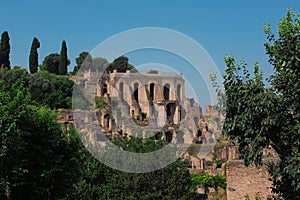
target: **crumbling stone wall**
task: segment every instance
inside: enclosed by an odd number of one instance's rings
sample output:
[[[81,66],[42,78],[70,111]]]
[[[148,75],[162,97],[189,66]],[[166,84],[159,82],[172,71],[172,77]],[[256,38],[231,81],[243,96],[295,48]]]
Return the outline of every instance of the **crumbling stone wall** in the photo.
[[[246,195],[248,194],[251,200],[257,196],[262,200],[266,200],[268,196],[271,196],[271,189],[272,183],[269,179],[270,177],[267,170],[265,166],[258,168],[254,165],[247,167],[243,164],[245,163],[241,160],[231,160],[226,163],[227,183],[227,200],[244,200]],[[269,158],[264,160],[264,163],[269,162],[276,162],[276,158]]]

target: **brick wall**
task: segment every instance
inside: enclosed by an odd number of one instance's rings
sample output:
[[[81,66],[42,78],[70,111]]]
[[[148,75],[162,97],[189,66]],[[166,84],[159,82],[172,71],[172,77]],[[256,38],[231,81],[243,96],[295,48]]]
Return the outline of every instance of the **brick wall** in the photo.
[[[247,193],[251,200],[253,199],[255,200],[255,196],[261,197],[261,200],[266,200],[268,196],[271,196],[271,191],[270,187],[272,186],[272,181],[268,180],[270,176],[267,171],[266,167],[256,168],[254,164],[248,167],[245,166],[242,160],[232,160],[227,162],[226,166],[227,180],[227,200],[244,200]],[[265,159],[264,162],[274,162],[277,160],[273,158]]]

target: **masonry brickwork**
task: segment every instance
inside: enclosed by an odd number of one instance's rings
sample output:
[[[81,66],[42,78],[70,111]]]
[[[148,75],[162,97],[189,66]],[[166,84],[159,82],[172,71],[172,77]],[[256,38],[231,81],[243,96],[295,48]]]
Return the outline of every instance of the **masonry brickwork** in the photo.
[[[262,200],[267,200],[268,197],[272,196],[271,191],[272,183],[269,178],[270,178],[267,170],[265,165],[259,168],[258,169],[255,165],[251,165],[247,167],[243,164],[245,163],[241,160],[232,160],[227,162],[226,166],[227,180],[227,200],[245,200],[245,196],[248,195],[251,200],[258,197]],[[276,162],[277,158],[269,158],[264,160],[264,163],[271,162]]]

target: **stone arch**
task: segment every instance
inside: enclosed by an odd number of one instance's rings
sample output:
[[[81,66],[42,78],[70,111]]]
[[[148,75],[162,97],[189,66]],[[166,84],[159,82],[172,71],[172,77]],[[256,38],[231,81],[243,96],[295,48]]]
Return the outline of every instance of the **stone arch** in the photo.
[[[109,114],[105,114],[104,117],[104,128],[109,128],[109,124],[110,118]]]
[[[108,90],[107,88],[108,86],[107,82],[109,81],[105,78],[104,77],[101,81],[101,96],[105,96],[103,95],[107,94]]]
[[[133,90],[134,88],[133,93],[133,97],[135,101],[136,99],[136,102],[139,102],[139,90],[138,92],[139,88],[139,83],[137,82],[135,82],[133,86]]]
[[[121,82],[119,84],[119,90],[120,98],[123,99],[124,97],[124,84],[125,83]]]
[[[176,103],[168,103],[166,107],[167,121],[169,124],[173,124],[174,122],[174,117],[176,109]]]
[[[155,83],[151,82],[153,83],[150,83],[149,88],[149,96],[150,102],[152,99],[152,102],[155,98]]]
[[[171,131],[167,131],[166,133],[165,131],[165,139],[167,143],[171,143],[173,138],[173,133]]]
[[[181,99],[181,84],[178,84],[177,87],[177,96],[180,101]]]
[[[199,128],[197,131],[197,137],[201,137],[202,136],[202,132]]]
[[[170,100],[170,84],[168,83],[166,83],[163,88],[164,101],[165,99],[166,101]]]
[[[162,137],[162,133],[161,132],[157,132],[154,137],[156,141],[157,140],[160,140]]]

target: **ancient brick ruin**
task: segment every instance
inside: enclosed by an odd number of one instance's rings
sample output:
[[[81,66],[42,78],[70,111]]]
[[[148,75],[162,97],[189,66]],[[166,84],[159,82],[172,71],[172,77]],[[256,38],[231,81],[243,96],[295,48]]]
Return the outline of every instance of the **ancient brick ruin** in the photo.
[[[212,106],[205,106],[206,115],[203,115],[201,107],[192,99],[185,97],[185,82],[182,74],[178,74],[174,73],[168,74],[161,73],[154,71],[143,73],[135,73],[128,71],[124,73],[113,72],[104,74],[99,78],[96,72],[86,71],[81,78],[74,79],[77,84],[83,85],[84,89],[93,94],[94,101],[93,110],[96,114],[95,116],[86,115],[82,110],[59,110],[60,114],[57,121],[65,124],[74,123],[73,115],[79,116],[81,123],[85,124],[81,129],[87,133],[85,139],[92,141],[97,141],[101,142],[93,127],[101,125],[101,132],[109,136],[141,135],[146,138],[149,135],[154,135],[157,139],[161,138],[170,143],[182,143],[191,144],[190,148],[183,156],[190,161],[190,171],[193,173],[201,173],[206,172],[212,175],[218,175],[227,176],[227,199],[244,199],[247,193],[252,199],[256,195],[264,199],[270,194],[271,183],[268,179],[269,177],[265,168],[258,169],[253,166],[245,167],[240,159],[238,152],[238,147],[227,143],[215,145],[216,142],[221,134],[215,124],[222,119],[214,112]],[[274,149],[265,149],[263,154],[267,157],[276,156]],[[209,152],[203,155],[199,153],[207,148]],[[216,161],[225,161],[219,167],[216,163]],[[97,102],[101,102],[100,107],[95,109]]]
[[[98,74],[87,71],[84,76],[76,80],[77,84],[84,85],[85,90],[90,90],[95,97],[97,102],[103,102],[103,107],[97,109],[97,118],[101,127],[102,132],[108,135],[126,134],[131,135],[142,134],[144,138],[151,134],[155,135],[171,143],[190,143],[195,142],[204,143],[216,141],[216,139],[212,131],[207,133],[201,109],[194,99],[190,99],[185,96],[185,82],[182,74],[170,73],[160,73],[156,71],[141,73],[132,72],[120,73],[116,71],[109,73],[102,74],[100,78],[96,76]]]

